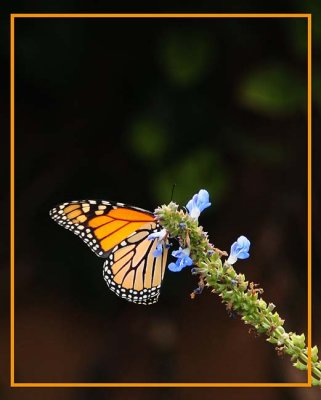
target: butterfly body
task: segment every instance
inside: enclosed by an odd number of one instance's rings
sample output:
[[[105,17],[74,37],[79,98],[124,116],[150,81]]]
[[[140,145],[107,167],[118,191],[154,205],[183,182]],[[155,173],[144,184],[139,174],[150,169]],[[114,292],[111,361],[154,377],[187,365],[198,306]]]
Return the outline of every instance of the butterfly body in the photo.
[[[52,209],[49,214],[53,220],[66,229],[70,230],[84,241],[98,257],[104,258],[103,275],[108,287],[118,296],[128,301],[140,304],[151,304],[157,302],[163,277],[165,271],[168,251],[165,245],[161,255],[157,257],[152,256],[156,249],[157,241],[148,239],[149,235],[162,229],[151,212],[140,208],[119,203],[102,200],[81,200],[63,203]]]

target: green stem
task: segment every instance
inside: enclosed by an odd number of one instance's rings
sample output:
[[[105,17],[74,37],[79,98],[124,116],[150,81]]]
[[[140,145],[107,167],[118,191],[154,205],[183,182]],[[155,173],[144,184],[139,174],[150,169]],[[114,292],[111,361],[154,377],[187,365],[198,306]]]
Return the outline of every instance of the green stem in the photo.
[[[308,352],[305,342],[304,334],[298,335],[292,332],[287,333],[283,327],[284,321],[277,312],[273,311],[275,307],[272,303],[267,304],[261,296],[263,290],[253,283],[247,282],[243,274],[238,274],[232,266],[226,262],[223,263],[221,258],[228,254],[214,247],[209,241],[207,235],[197,221],[182,210],[178,210],[178,205],[172,202],[168,205],[160,207],[154,211],[159,222],[168,232],[170,238],[176,238],[182,248],[190,247],[190,256],[196,266],[193,273],[200,276],[199,286],[201,290],[204,285],[210,288],[221,298],[229,313],[235,313],[240,315],[245,324],[250,324],[257,334],[266,334],[268,342],[275,344],[278,354],[290,354],[293,366],[301,370],[307,370],[309,361],[307,356]],[[318,349],[315,345],[311,351],[312,385],[321,386],[321,363],[318,358]]]

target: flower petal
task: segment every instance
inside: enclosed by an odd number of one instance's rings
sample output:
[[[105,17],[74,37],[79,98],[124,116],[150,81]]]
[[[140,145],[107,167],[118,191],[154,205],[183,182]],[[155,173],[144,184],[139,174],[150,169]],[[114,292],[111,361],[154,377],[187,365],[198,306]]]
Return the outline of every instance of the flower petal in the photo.
[[[172,251],[172,255],[177,258],[176,262],[175,263],[171,263],[168,265],[168,269],[173,272],[178,272],[180,271],[187,266],[191,266],[193,264],[193,260],[189,257],[190,252],[190,248],[186,248],[182,249],[180,246],[179,249],[174,251]]]
[[[190,257],[186,256],[184,259],[185,266],[189,266],[193,265],[193,261]]]
[[[149,235],[148,235],[147,239],[150,240],[158,239],[160,241],[164,239],[166,235],[167,232],[166,229],[162,229],[162,230],[154,232]]]
[[[240,236],[231,246],[230,254],[227,260],[227,263],[231,265],[235,263],[238,259],[245,259],[249,257],[249,255],[250,241],[244,236]]]
[[[231,254],[228,258],[226,262],[231,265],[232,265],[237,261],[237,257]]]
[[[153,256],[156,257],[160,256],[161,255],[163,251],[163,247],[161,243],[159,243],[159,245],[158,243],[154,252],[153,251]]]
[[[179,272],[181,271],[183,267],[182,268],[179,264],[178,266],[177,264],[172,262],[172,264],[171,262],[168,266],[168,269],[173,272]]]
[[[244,251],[245,252],[239,252],[238,257],[240,259],[245,259],[249,258],[250,254],[249,256],[249,253]]]
[[[198,205],[201,212],[206,208],[210,206],[211,204],[209,201],[209,194],[206,190],[202,189],[201,189],[198,194]]]
[[[189,256],[190,252],[190,249],[188,248],[182,249],[180,246],[178,250],[176,250],[172,251],[172,255],[177,258],[183,258],[187,256]]]
[[[189,201],[186,206],[187,210],[188,209],[190,215],[191,213],[194,207],[195,209],[196,205],[194,201],[194,197],[195,197],[194,195],[193,199],[189,200]]]
[[[201,189],[198,194],[195,194],[191,200],[187,203],[186,208],[188,209],[189,213],[192,218],[197,219],[202,211],[206,208],[210,206],[211,204],[209,201],[209,194],[206,190],[202,189]]]
[[[249,250],[250,245],[250,241],[244,236],[240,236],[237,240],[238,245],[247,251]]]

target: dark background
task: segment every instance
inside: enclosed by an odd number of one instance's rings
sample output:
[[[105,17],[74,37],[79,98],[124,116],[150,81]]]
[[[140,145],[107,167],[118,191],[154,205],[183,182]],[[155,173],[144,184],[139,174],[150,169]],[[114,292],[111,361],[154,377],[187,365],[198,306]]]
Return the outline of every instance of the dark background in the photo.
[[[307,333],[306,192],[307,138],[306,19],[16,19],[16,152],[16,257],[15,382],[305,382],[306,376],[292,368],[288,357],[280,358],[263,337],[254,338],[239,319],[230,319],[219,299],[208,290],[192,302],[188,295],[198,284],[188,269],[179,274],[166,273],[159,303],[148,307],[130,304],[118,298],[108,290],[102,277],[102,261],[74,236],[51,221],[47,211],[58,203],[83,198],[115,200],[150,209],[170,201],[172,186],[176,182],[174,200],[183,205],[202,187],[211,193],[212,207],[202,214],[200,221],[217,247],[228,251],[232,242],[242,233],[251,240],[251,258],[236,264],[236,269],[265,288],[263,298],[276,304],[287,330]],[[69,389],[5,390],[4,396],[10,398],[115,399],[178,398],[194,397],[196,389]],[[289,399],[314,398],[314,391],[301,389],[197,389],[199,397],[211,399],[216,396],[240,398]],[[320,231],[318,203],[314,202],[314,283],[315,295],[313,343],[320,346],[319,295]],[[321,107],[319,59],[321,36],[317,13],[314,17],[314,85],[314,117],[317,125]],[[71,7],[49,12],[86,12],[75,4]],[[313,11],[299,9],[292,3],[284,12]],[[314,136],[314,149],[321,145],[316,128]],[[35,12],[32,8],[24,7],[10,12]],[[218,10],[196,10],[225,12],[236,11],[222,8]],[[315,167],[314,179],[318,181],[319,171]]]

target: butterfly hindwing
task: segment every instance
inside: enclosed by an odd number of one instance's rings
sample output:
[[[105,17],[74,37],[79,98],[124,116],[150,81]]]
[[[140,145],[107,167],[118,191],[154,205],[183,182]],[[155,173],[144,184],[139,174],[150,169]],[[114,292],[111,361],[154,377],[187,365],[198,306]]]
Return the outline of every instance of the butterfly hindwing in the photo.
[[[136,207],[126,206],[121,203],[115,203],[103,200],[82,200],[63,203],[52,209],[49,213],[52,219],[65,228],[71,231],[82,239],[91,249],[97,256],[106,258],[110,250],[135,231],[148,222],[154,221],[154,216],[150,212]]]
[[[120,297],[132,302],[140,304],[152,304],[157,302],[166,266],[168,249],[164,248],[162,254],[154,258],[153,253],[156,249],[157,241],[153,240],[151,241],[147,238],[149,234],[160,229],[159,225],[154,222],[145,225],[133,233],[121,243],[113,248],[104,264],[103,271],[103,275],[106,282],[110,289]]]

